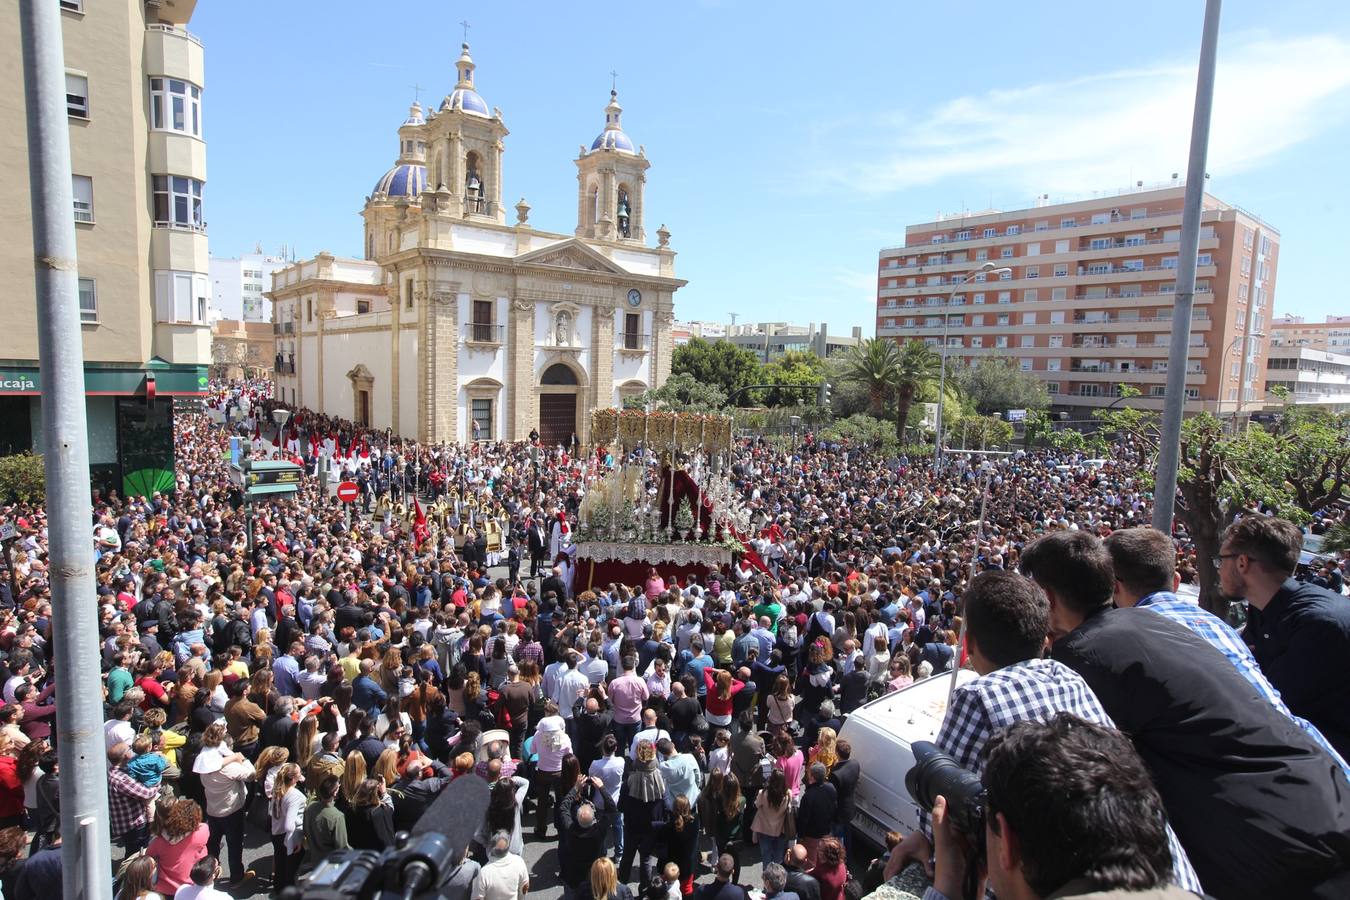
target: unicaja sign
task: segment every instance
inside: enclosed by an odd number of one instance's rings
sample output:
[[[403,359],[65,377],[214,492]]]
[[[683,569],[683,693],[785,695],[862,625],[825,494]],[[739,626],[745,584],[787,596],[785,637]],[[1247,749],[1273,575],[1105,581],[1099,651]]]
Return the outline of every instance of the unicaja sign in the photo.
[[[0,372],[0,391],[38,391],[38,386],[36,379],[32,375]]]

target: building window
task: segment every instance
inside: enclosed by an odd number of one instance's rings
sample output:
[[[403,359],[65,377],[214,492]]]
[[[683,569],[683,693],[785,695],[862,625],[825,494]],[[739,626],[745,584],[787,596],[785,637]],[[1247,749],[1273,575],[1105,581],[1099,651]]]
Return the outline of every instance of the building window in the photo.
[[[194,324],[207,324],[208,312],[207,308],[210,291],[210,282],[207,276],[199,273],[170,271],[158,271],[154,273],[155,281],[156,316],[158,322]]]
[[[1023,292],[1023,300],[1028,301],[1039,301],[1039,289],[1028,289]]]
[[[154,77],[150,79],[151,91],[151,128],[157,130],[169,130],[201,137],[201,91],[197,86],[183,80]]]
[[[306,299],[306,322],[313,322],[313,299]]]
[[[1060,394],[1060,383],[1056,382],[1046,382],[1046,390],[1048,394],[1055,395]]]
[[[1035,345],[1035,339],[1033,335],[1023,335],[1020,342],[1022,348],[1033,348]]]
[[[975,293],[973,296],[973,303],[977,305],[983,305],[986,301],[986,295],[983,293]]]
[[[72,184],[75,221],[81,223],[94,223],[92,180],[89,176],[79,175],[72,175]]]
[[[972,234],[971,230],[965,229],[967,230],[961,230],[956,233],[955,239],[958,241],[963,241],[971,239]]]
[[[413,309],[414,303],[414,280],[409,278],[404,281],[404,293],[405,309]]]
[[[997,303],[1002,304],[1009,304],[1011,301],[1011,291],[1002,291],[998,293]]]
[[[1071,228],[1076,227],[1076,218],[1062,218],[1060,228]]]
[[[1000,258],[1012,258],[1014,255],[1014,249],[1011,247],[1003,247],[1000,251]]]
[[[80,318],[81,323],[98,323],[96,286],[94,278],[78,278],[78,291]]]
[[[1207,266],[1212,265],[1212,253],[1199,253],[1197,259],[1197,266]],[[1265,263],[1261,263],[1262,267],[1264,267]]]
[[[76,118],[88,119],[90,114],[89,103],[88,80],[86,76],[75,74],[67,72],[65,76],[66,82],[66,95],[68,116]]]
[[[1064,335],[1051,335],[1048,342],[1048,346],[1052,348],[1061,348],[1063,345]]]
[[[155,225],[203,229],[202,200],[203,184],[200,180],[179,176],[155,175],[153,179]]]
[[[996,348],[1007,348],[1008,344],[1008,338],[1005,336],[998,336],[995,338],[996,344],[995,343]]]
[[[642,350],[641,313],[626,313],[624,320],[623,345],[625,350]]]
[[[1048,371],[1054,371],[1056,372],[1061,371],[1062,362],[1059,358],[1047,360],[1046,369]]]
[[[994,238],[997,234],[997,229],[990,227],[983,229],[983,238]]]
[[[76,12],[83,12],[83,0],[60,0],[59,5],[61,9]]]
[[[486,398],[476,398],[471,401],[471,427],[474,440],[493,440],[493,400]]]
[[[1033,278],[1039,278],[1039,266],[1028,266],[1024,268],[1024,278],[1030,279]]]
[[[1021,324],[1026,325],[1033,325],[1037,324],[1037,314],[1034,312],[1027,312],[1022,314],[1021,320]]]
[[[1029,372],[1033,370],[1033,363],[1031,359],[1027,358],[1019,359],[1019,365],[1020,371]]]
[[[472,306],[472,317],[471,330],[472,340],[476,342],[493,342],[493,302],[489,300],[474,300]]]
[[[983,348],[983,336],[972,336],[970,339],[970,348]]]
[[[1056,254],[1069,252],[1069,241],[1066,239],[1056,240],[1055,249]]]
[[[1060,263],[1055,265],[1054,270],[1054,277],[1066,277],[1068,273],[1068,267],[1066,263]]]
[[[1020,225],[1013,224],[1015,225],[1008,225],[1005,230],[1005,234],[1009,236],[1016,235],[1020,233]]]
[[[370,301],[359,299],[356,302],[356,310],[357,314],[365,314],[370,312]]]

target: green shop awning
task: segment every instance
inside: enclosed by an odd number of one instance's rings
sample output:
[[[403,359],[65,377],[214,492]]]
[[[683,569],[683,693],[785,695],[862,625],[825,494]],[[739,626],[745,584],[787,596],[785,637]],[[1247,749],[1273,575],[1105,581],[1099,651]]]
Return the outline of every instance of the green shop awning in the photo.
[[[112,364],[85,364],[85,391],[87,395],[112,396],[129,396],[144,395],[147,391],[147,380],[154,380],[156,395],[173,396],[201,396],[207,394],[208,384],[207,368],[203,366],[177,365],[155,358],[141,366],[124,366]],[[30,365],[8,365],[0,362],[0,395],[41,395],[43,385],[40,368]]]

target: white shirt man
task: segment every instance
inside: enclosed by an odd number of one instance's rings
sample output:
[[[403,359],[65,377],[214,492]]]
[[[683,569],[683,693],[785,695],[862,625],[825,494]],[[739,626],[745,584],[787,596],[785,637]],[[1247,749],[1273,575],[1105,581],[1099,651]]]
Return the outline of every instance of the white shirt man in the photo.
[[[521,900],[529,890],[529,871],[525,862],[520,856],[509,851],[510,833],[501,829],[493,835],[492,846],[489,851],[489,861],[479,871],[473,882],[472,900]]]

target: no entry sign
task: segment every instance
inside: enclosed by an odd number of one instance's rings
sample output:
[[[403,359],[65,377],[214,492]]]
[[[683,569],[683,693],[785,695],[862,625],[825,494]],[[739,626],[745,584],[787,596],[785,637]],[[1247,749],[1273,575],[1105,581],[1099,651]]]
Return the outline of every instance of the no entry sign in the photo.
[[[336,493],[338,499],[345,503],[352,503],[357,499],[359,492],[358,486],[355,482],[347,481],[343,481],[338,485]]]

